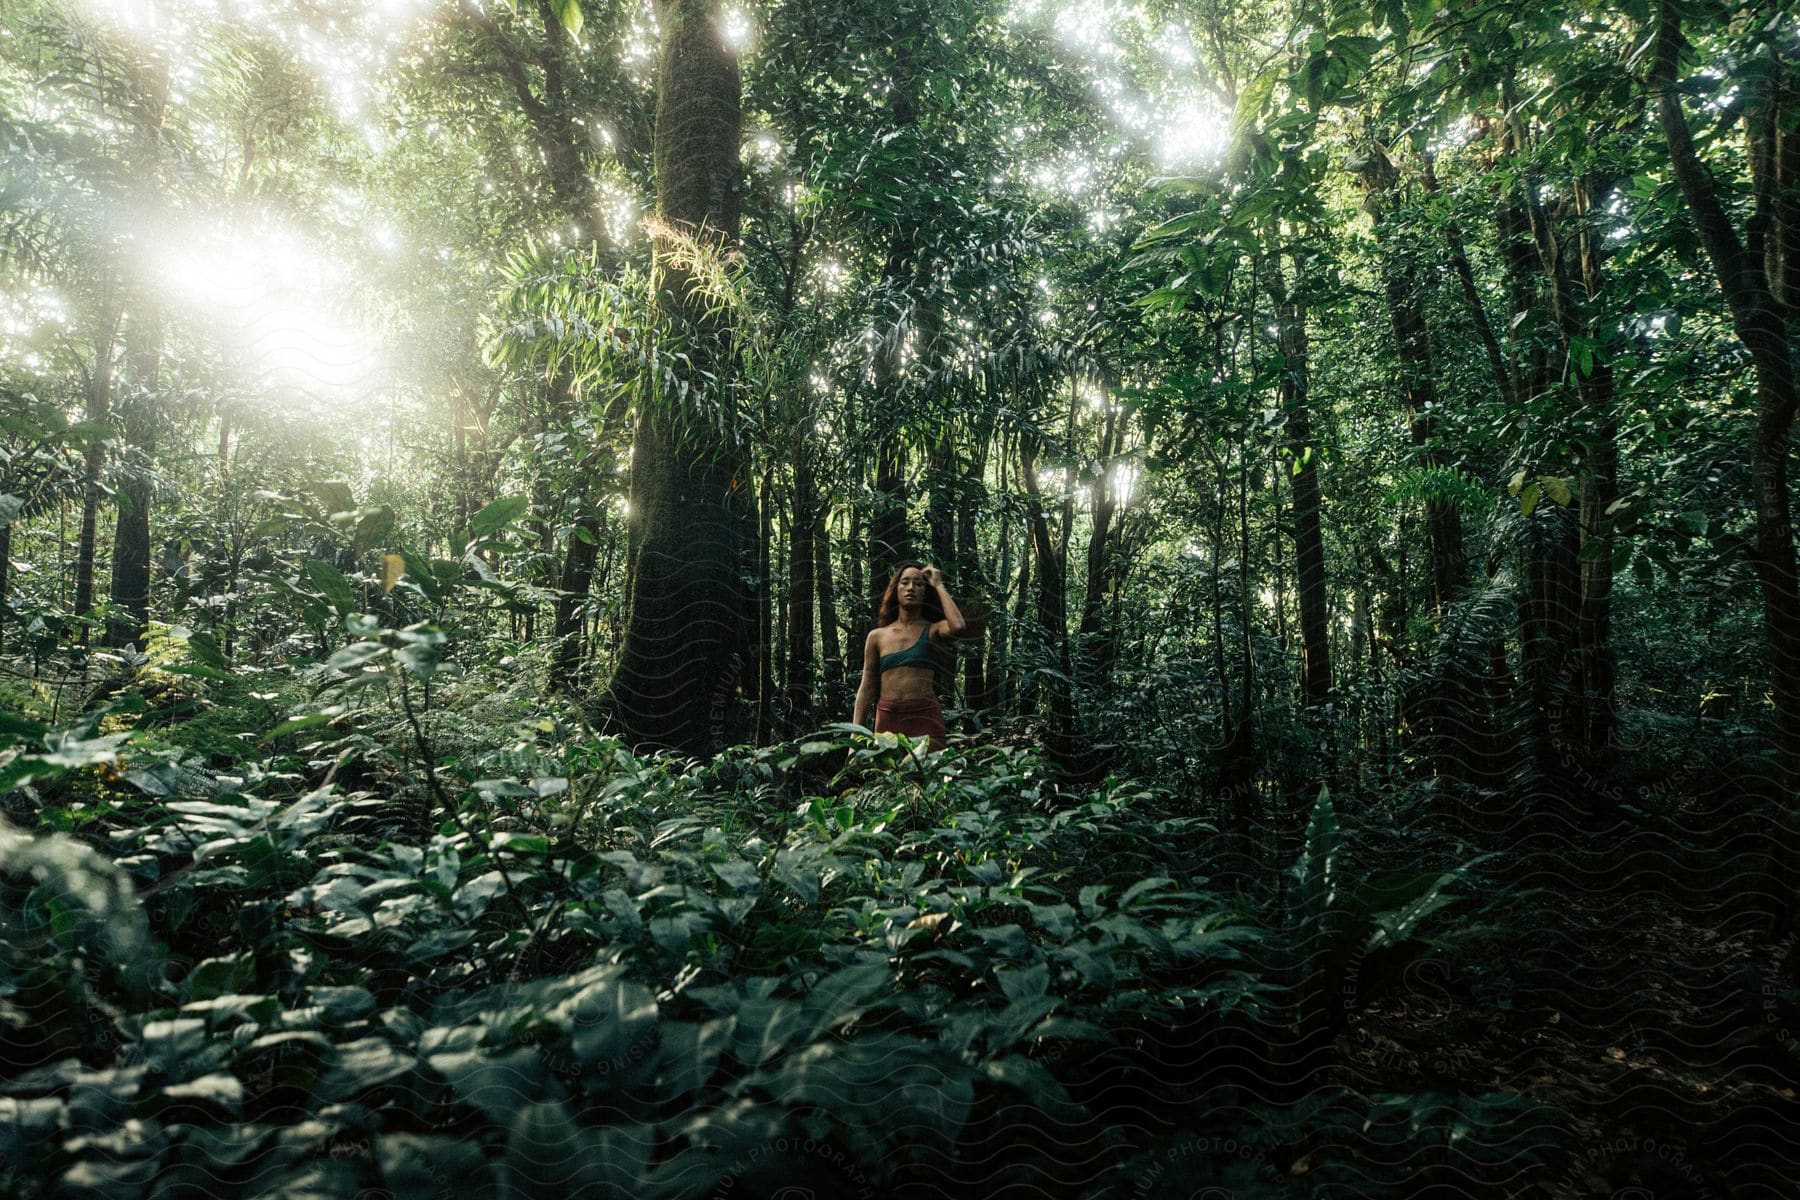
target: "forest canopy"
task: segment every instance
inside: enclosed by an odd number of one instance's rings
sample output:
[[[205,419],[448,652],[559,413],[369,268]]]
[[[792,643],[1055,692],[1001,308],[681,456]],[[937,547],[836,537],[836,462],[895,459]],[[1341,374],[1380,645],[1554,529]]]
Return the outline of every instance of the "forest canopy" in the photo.
[[[1800,15],[1775,0],[1065,0],[0,0],[0,1063],[0,1191],[24,1194],[962,1195],[1414,1195],[1424,1185],[1533,1196],[1786,1193],[1800,979],[1800,584],[1788,474],[1800,368]],[[894,734],[876,702],[935,706],[944,739]],[[909,563],[929,604],[895,601]]]

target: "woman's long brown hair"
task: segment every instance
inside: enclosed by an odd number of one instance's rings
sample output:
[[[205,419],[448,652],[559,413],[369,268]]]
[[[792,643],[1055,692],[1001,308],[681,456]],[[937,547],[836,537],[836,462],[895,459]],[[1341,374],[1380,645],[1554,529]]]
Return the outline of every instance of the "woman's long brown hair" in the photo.
[[[897,590],[898,582],[907,569],[924,569],[924,564],[909,560],[897,564],[882,597],[877,623],[877,627],[884,627],[893,623],[898,619],[900,609]],[[933,588],[920,608],[923,615],[930,623],[944,619],[944,612]]]

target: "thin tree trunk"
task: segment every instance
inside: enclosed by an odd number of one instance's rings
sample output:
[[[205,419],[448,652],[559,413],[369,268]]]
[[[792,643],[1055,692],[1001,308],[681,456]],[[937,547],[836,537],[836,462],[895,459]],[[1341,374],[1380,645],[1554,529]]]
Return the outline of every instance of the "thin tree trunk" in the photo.
[[[841,643],[830,550],[828,509],[822,498],[814,507],[812,541],[815,566],[815,584],[818,601],[818,614],[824,670],[823,691],[827,711],[836,712],[842,708],[843,650]]]
[[[1109,391],[1103,397],[1103,408],[1095,477],[1091,487],[1091,528],[1086,551],[1082,608],[1078,624],[1077,677],[1084,691],[1104,687],[1110,682],[1113,666],[1116,631],[1109,627],[1107,601],[1120,566],[1114,524],[1119,502],[1113,477],[1125,435],[1125,420]]]
[[[1008,676],[1009,646],[1017,620],[1007,602],[1013,580],[1011,514],[1011,504],[1002,507],[997,537],[996,610],[1002,619],[992,633],[990,665],[987,670],[989,702],[986,707],[998,713],[1006,711],[1010,691]],[[1003,493],[1006,489],[1007,449],[1003,439],[996,458],[997,483]]]
[[[1614,655],[1610,640],[1610,598],[1612,587],[1611,522],[1607,512],[1616,496],[1618,463],[1613,375],[1595,323],[1586,311],[1599,300],[1602,285],[1598,236],[1592,227],[1594,197],[1609,190],[1606,184],[1586,177],[1576,182],[1571,191],[1577,226],[1574,271],[1568,261],[1568,248],[1541,205],[1528,196],[1527,205],[1566,354],[1566,369],[1575,375],[1583,438],[1580,472],[1578,586],[1571,692],[1576,706],[1563,725],[1575,738],[1570,750],[1581,757],[1587,771],[1604,766],[1614,745]],[[1578,278],[1584,295],[1575,294]]]
[[[853,551],[860,543],[861,517],[857,506],[851,505],[847,515],[849,527],[846,545],[852,548],[846,555],[849,571],[847,596],[851,598],[847,602],[862,607],[867,592],[863,573],[866,559]],[[844,641],[842,660],[845,680],[854,680],[860,675],[862,664],[862,643],[860,635],[865,632],[870,622],[858,613],[851,631],[853,636]]]
[[[1507,361],[1479,293],[1459,222],[1452,220],[1445,225],[1445,238],[1450,260],[1465,306],[1483,347],[1498,396],[1502,402],[1517,404],[1522,402],[1517,381],[1508,368]],[[1426,152],[1424,156],[1424,178],[1427,189],[1434,194],[1441,194],[1435,173],[1433,156]]]
[[[597,512],[582,511],[571,528],[561,573],[561,586],[558,591],[555,618],[556,653],[550,669],[548,682],[551,690],[565,690],[576,686],[587,646],[582,617],[591,587],[599,541],[604,527]]]
[[[153,493],[150,475],[153,460],[157,414],[153,406],[161,353],[162,329],[151,296],[139,296],[137,310],[126,329],[125,361],[134,393],[122,418],[123,440],[132,455],[119,486],[110,595],[118,614],[109,624],[107,643],[116,647],[142,641],[147,626],[150,585],[151,508]]]
[[[1524,591],[1520,604],[1521,675],[1531,705],[1530,746],[1540,779],[1549,780],[1564,773],[1556,760],[1568,682],[1564,677],[1564,660],[1576,644],[1579,602],[1578,529],[1559,506],[1539,504],[1530,516]],[[1531,335],[1528,319],[1541,303],[1543,276],[1521,183],[1512,182],[1502,191],[1496,206],[1496,223],[1509,291],[1507,364],[1519,404],[1528,403],[1551,388],[1551,360],[1542,342]],[[1523,131],[1513,122],[1504,124],[1500,159],[1514,163],[1523,151]]]
[[[946,421],[941,428],[927,469],[930,489],[927,510],[927,523],[932,549],[933,562],[952,579],[961,579],[960,565],[957,561],[955,512],[963,501],[950,423]]]
[[[11,611],[10,604],[10,549],[12,537],[12,524],[10,521],[0,526],[0,651],[4,651],[5,639],[5,626]]]
[[[774,463],[766,463],[761,475],[757,509],[756,541],[754,551],[756,566],[755,606],[758,636],[750,648],[756,699],[755,742],[762,746],[773,740],[776,701],[774,671],[775,650],[782,644],[776,624],[771,571],[771,557],[778,553],[774,546],[775,532],[773,519],[776,500],[774,493]]]
[[[879,618],[879,603],[897,563],[910,559],[912,555],[911,538],[906,517],[905,446],[896,433],[886,438],[878,450],[875,483],[876,507],[870,518],[868,552],[868,610],[871,623]]]
[[[1304,313],[1291,292],[1276,301],[1277,328],[1283,363],[1280,387],[1286,416],[1285,445],[1291,457],[1292,512],[1295,525],[1296,573],[1303,654],[1302,691],[1308,706],[1323,705],[1331,691],[1327,586],[1322,535],[1317,443],[1312,433],[1309,399],[1308,341]],[[1301,283],[1302,262],[1295,257],[1293,287],[1297,290]]]
[[[1036,689],[1020,685],[1017,678],[1016,663],[1020,653],[1020,642],[1027,634],[1026,616],[1032,599],[1033,534],[1028,526],[1024,531],[1025,546],[1019,551],[1018,594],[1014,601],[1011,618],[1010,649],[1007,666],[1012,669],[1006,677],[1006,690],[1015,697],[1014,710],[1021,715],[1033,715],[1037,709]]]
[[[1374,146],[1361,173],[1367,192],[1366,204],[1373,216],[1383,284],[1400,364],[1402,402],[1416,456],[1427,469],[1446,469],[1452,461],[1436,437],[1434,413],[1437,401],[1435,368],[1428,328],[1420,303],[1417,276],[1393,241],[1392,217],[1387,204],[1399,174],[1383,149]],[[1427,529],[1431,550],[1433,603],[1440,611],[1462,590],[1467,578],[1466,552],[1460,515],[1448,500],[1434,496],[1426,501]]]
[[[813,722],[815,565],[814,535],[817,522],[814,513],[818,505],[809,449],[803,441],[797,443],[793,463],[793,492],[789,546],[789,575],[787,591],[786,728],[790,734],[812,728]]]
[[[594,442],[575,472],[577,483],[568,503],[575,513],[559,573],[553,631],[556,649],[547,680],[552,691],[566,690],[578,686],[591,643],[585,631],[599,543],[607,529],[602,500],[592,482],[599,464],[608,460],[602,452],[615,428],[627,416],[627,401],[621,392],[607,407],[594,434]],[[564,405],[572,408],[575,398],[565,382],[558,380],[556,387]]]
[[[102,309],[96,327],[94,367],[88,379],[86,419],[91,427],[84,457],[84,486],[81,519],[76,548],[74,610],[78,616],[86,616],[93,607],[98,511],[101,488],[100,481],[105,459],[105,427],[111,417],[111,397],[114,369],[113,352],[120,316],[116,303],[114,281],[108,280],[103,285]],[[80,634],[84,645],[87,637],[85,630]]]

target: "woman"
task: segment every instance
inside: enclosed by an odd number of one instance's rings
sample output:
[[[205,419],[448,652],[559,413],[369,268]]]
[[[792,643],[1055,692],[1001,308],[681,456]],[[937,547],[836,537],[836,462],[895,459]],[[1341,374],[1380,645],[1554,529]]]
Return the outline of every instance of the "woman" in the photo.
[[[931,750],[943,749],[947,735],[941,708],[933,692],[938,655],[948,652],[947,642],[966,627],[965,619],[946,587],[942,571],[913,561],[900,564],[884,592],[877,625],[866,638],[863,676],[855,698],[853,723],[863,725],[872,703],[875,709],[874,731],[903,733],[911,737],[928,737]]]

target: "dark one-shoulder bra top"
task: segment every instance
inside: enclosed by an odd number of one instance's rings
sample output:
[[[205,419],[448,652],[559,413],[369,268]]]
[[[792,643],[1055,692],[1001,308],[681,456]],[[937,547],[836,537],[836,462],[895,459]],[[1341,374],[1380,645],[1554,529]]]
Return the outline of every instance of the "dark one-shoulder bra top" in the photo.
[[[911,666],[935,667],[937,662],[936,651],[930,640],[931,627],[928,623],[917,641],[905,650],[881,656],[879,660],[879,670],[884,673],[894,667]]]

